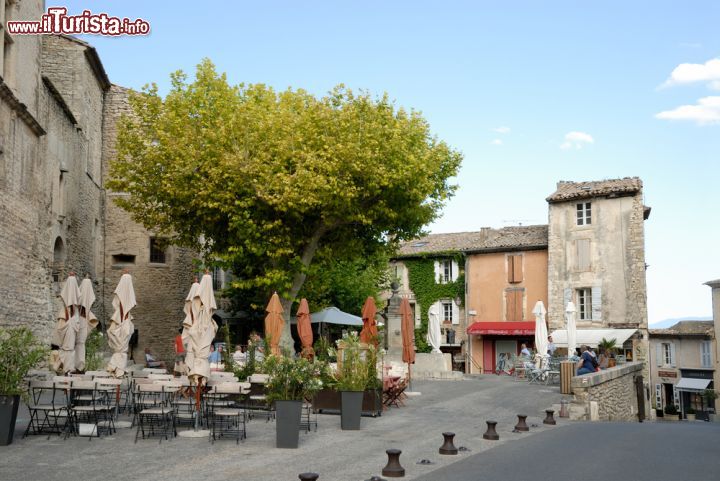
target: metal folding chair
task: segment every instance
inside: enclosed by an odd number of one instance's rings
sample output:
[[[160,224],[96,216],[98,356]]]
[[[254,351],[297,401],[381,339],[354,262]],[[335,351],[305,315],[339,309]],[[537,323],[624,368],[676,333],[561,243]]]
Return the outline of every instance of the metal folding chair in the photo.
[[[69,417],[68,394],[68,384],[62,383],[57,385],[52,381],[30,381],[28,387],[29,400],[27,404],[30,415],[30,420],[23,436],[41,434],[48,434],[48,440],[52,434],[62,434],[67,428]],[[59,420],[62,419],[62,426]]]

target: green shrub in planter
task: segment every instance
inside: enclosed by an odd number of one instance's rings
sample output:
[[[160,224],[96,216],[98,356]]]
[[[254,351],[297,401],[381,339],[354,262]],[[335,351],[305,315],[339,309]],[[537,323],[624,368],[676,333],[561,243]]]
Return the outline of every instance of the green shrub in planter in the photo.
[[[26,394],[24,379],[29,371],[46,359],[49,349],[40,342],[29,329],[23,327],[10,329],[0,328],[0,445],[6,445],[12,442],[20,396]]]

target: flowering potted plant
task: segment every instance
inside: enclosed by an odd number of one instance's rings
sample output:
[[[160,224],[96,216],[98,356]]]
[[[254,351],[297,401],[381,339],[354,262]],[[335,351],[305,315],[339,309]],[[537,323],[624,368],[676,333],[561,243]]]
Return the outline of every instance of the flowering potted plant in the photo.
[[[372,374],[375,373],[375,346],[360,342],[357,333],[353,332],[338,340],[338,366],[336,374],[336,385],[341,394],[341,426],[343,430],[359,430],[362,411],[362,404],[364,393]]]
[[[0,445],[7,445],[12,443],[20,396],[24,394],[24,377],[47,356],[48,351],[27,327],[10,329],[0,329]]]
[[[299,432],[302,404],[304,400],[312,397],[323,385],[322,380],[323,372],[328,368],[323,361],[310,361],[304,358],[296,358],[289,356],[279,356],[271,355],[265,360],[264,367],[269,379],[265,386],[268,402],[274,402],[276,411],[276,448],[298,448]]]

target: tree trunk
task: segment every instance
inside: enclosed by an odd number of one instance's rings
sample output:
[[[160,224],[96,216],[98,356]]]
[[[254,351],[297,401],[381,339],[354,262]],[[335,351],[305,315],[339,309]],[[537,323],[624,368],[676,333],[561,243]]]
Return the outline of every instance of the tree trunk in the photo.
[[[292,305],[306,278],[305,268],[309,266],[319,246],[319,242],[322,237],[328,230],[328,226],[322,224],[315,232],[306,246],[301,257],[301,261],[303,269],[295,273],[290,291],[287,295],[281,298],[281,303],[284,312],[285,324],[280,342],[281,349],[293,350],[293,343],[290,326],[290,312]]]

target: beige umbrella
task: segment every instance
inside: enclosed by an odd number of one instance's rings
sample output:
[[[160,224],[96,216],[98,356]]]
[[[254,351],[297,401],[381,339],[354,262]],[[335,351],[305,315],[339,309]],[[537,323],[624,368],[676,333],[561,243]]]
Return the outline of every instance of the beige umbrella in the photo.
[[[184,344],[189,345],[190,341],[190,330],[197,317],[197,313],[193,311],[193,305],[192,301],[196,294],[200,286],[200,285],[196,278],[190,289],[185,301],[183,310],[185,314],[185,317],[183,321],[182,339]],[[194,355],[192,350],[188,348],[185,353],[185,367],[192,365],[194,361]]]
[[[185,361],[188,367],[190,380],[195,384],[202,385],[203,378],[210,378],[210,364],[208,358],[210,354],[210,347],[218,329],[217,325],[212,317],[217,308],[212,285],[212,277],[205,273],[193,296],[190,311],[194,319],[191,327],[186,328],[189,342],[188,355],[190,362]]]
[[[281,304],[278,294],[274,292],[266,308],[267,314],[265,320],[265,336],[269,341],[272,355],[280,355],[280,350],[279,345],[284,326],[284,320],[282,315],[284,311]]]
[[[63,306],[57,316],[57,322],[53,336],[53,342],[59,346],[60,371],[64,373],[72,372],[76,369],[75,362],[75,348],[76,340],[80,324],[79,318],[80,296],[80,292],[75,274],[70,273],[61,291],[60,296],[63,301]]]
[[[207,272],[195,289],[196,282],[192,287],[188,297],[192,296],[192,301],[185,315],[190,315],[191,326],[187,328],[187,316],[184,325],[189,343],[186,358],[189,379],[195,386],[196,407],[195,426],[195,431],[198,432],[199,423],[200,401],[202,387],[210,376],[210,365],[209,361],[210,347],[218,329],[216,323],[212,317],[214,312],[217,308],[212,285],[212,278]]]
[[[133,316],[129,313],[136,305],[136,301],[131,277],[129,273],[124,273],[121,278],[114,292],[112,303],[114,310],[107,332],[109,348],[114,352],[106,369],[116,377],[122,377],[125,373],[127,361],[129,344],[130,339],[134,331]]]
[[[80,293],[79,300],[80,305],[79,322],[79,327],[75,342],[75,368],[80,371],[85,371],[86,353],[85,343],[90,329],[94,329],[97,325],[98,321],[91,308],[96,299],[90,278],[86,277],[81,283],[79,289]]]

